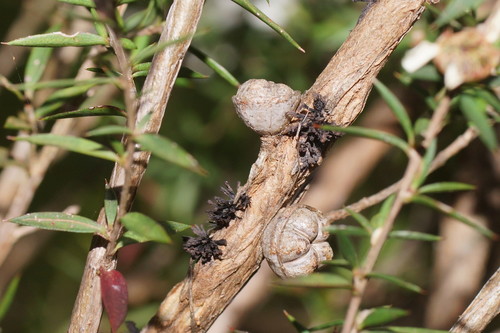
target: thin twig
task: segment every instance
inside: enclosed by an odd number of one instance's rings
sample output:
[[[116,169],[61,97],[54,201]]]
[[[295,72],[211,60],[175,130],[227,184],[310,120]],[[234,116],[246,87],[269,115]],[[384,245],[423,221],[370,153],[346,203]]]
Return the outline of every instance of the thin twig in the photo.
[[[402,207],[408,199],[412,195],[411,190],[412,183],[414,179],[418,174],[420,170],[421,161],[421,157],[413,148],[409,153],[409,161],[404,175],[401,181],[397,196],[391,208],[389,215],[383,225],[373,232],[370,242],[372,245],[367,255],[364,265],[359,269],[354,271],[353,284],[353,295],[351,298],[345,318],[341,333],[350,333],[352,329],[364,295],[368,281],[367,274],[372,271],[382,248],[394,224],[394,222]]]

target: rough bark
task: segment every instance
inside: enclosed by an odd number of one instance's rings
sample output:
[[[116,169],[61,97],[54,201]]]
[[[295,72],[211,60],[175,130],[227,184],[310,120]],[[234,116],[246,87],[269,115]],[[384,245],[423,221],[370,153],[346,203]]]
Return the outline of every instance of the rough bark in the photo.
[[[259,155],[251,170],[247,184],[239,191],[244,191],[251,197],[251,204],[246,210],[242,218],[232,222],[229,227],[214,234],[214,239],[227,239],[227,245],[224,249],[223,260],[210,262],[204,265],[197,263],[190,274],[170,291],[157,312],[142,332],[183,332],[206,331],[238,292],[258,268],[262,260],[261,247],[260,243],[263,229],[280,208],[293,202],[301,193],[311,170],[298,171],[297,141],[294,137],[276,135],[263,137]],[[326,104],[327,117],[330,122],[342,126],[349,126],[361,112],[372,86],[372,82],[392,52],[423,11],[424,0],[379,0],[367,13],[309,90],[302,96],[302,102],[312,107],[314,99],[320,96]]]

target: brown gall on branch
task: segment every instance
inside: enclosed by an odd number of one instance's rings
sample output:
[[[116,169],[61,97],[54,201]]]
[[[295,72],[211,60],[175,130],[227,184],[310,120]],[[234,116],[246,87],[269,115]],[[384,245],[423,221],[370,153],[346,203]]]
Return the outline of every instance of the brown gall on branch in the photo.
[[[261,243],[263,230],[280,209],[295,202],[300,195],[310,173],[309,169],[301,170],[297,168],[299,157],[296,137],[282,135],[268,135],[261,137],[261,148],[257,160],[252,166],[247,184],[243,188],[252,201],[240,220],[215,233],[216,239],[227,239],[227,244],[221,261],[214,261],[202,266],[200,262],[195,265],[190,276],[174,286],[160,306],[159,310],[142,332],[191,332],[193,327],[200,331],[206,331],[238,292],[259,267],[263,258]],[[372,82],[392,52],[423,12],[425,0],[381,0],[372,6],[363,19],[352,31],[349,37],[314,84],[303,96],[299,105],[313,106],[315,99],[319,96],[325,104],[326,122],[344,126],[350,125],[361,112],[372,86]],[[300,113],[301,109],[292,109],[288,111]]]

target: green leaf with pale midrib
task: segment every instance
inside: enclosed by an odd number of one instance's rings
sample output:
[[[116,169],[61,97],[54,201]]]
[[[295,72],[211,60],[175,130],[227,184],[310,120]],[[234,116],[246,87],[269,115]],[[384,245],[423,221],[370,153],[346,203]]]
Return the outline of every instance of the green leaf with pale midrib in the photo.
[[[17,141],[27,141],[39,145],[47,145],[54,146],[71,151],[91,156],[116,162],[117,160],[117,155],[111,151],[105,150],[104,146],[96,142],[86,139],[77,137],[48,134],[39,134],[31,136],[17,137],[13,139]]]
[[[132,238],[140,242],[153,241],[163,243],[170,243],[171,240],[166,231],[161,224],[152,219],[145,215],[137,212],[132,212],[125,215],[120,219],[122,223],[130,232],[126,237]]]
[[[40,212],[36,213],[31,213],[21,216],[9,219],[6,221],[22,225],[36,227],[42,229],[81,233],[98,233],[104,236],[106,232],[105,227],[92,220],[82,216],[57,212]]]
[[[134,141],[140,144],[143,150],[152,152],[156,156],[166,161],[173,163],[202,175],[206,175],[208,173],[199,164],[195,158],[174,142],[164,137],[153,134],[143,134],[134,138]]]
[[[84,117],[93,116],[115,116],[126,117],[126,113],[120,109],[116,107],[109,105],[99,105],[101,106],[90,107],[82,109],[65,112],[60,113],[47,116],[39,120],[52,120],[70,118]]]

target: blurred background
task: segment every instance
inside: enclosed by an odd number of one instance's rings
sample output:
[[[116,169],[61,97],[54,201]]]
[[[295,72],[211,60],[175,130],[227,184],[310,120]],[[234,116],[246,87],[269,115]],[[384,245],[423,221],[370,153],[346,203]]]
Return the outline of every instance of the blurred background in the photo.
[[[203,177],[153,157],[140,187],[133,209],[158,220],[169,220],[192,224],[207,222],[207,199],[222,195],[219,188],[226,180],[235,188],[238,182],[244,183],[259,150],[259,137],[244,125],[234,111],[231,100],[237,89],[215,74],[197,58],[188,55],[184,66],[210,76],[205,79],[193,79],[174,88],[167,110],[161,133],[179,144],[196,157],[209,174]],[[255,1],[255,5],[286,29],[307,52],[301,53],[276,33],[231,1],[207,1],[194,46],[219,62],[241,82],[255,77],[284,83],[297,90],[307,90],[355,25],[364,4],[341,0],[285,0]],[[409,315],[396,323],[402,325],[448,329],[500,263],[499,247],[473,230],[421,206],[408,205],[398,218],[396,228],[446,235],[441,243],[392,240],[388,242],[377,265],[377,271],[401,277],[424,288],[428,292],[420,296],[383,282],[372,281],[364,300],[364,307],[391,305],[409,310]],[[0,269],[0,294],[14,277],[21,278],[13,304],[0,324],[1,332],[65,332],[77,292],[91,238],[87,235],[39,231],[28,234],[19,240]],[[258,333],[295,331],[282,312],[288,311],[302,323],[309,326],[343,318],[350,294],[346,289],[286,287],[264,266],[215,325],[211,332],[228,332],[229,328]],[[340,208],[376,192],[400,179],[406,164],[406,156],[386,144],[347,136],[336,143],[318,172],[304,202],[325,212]],[[141,327],[148,321],[169,289],[185,276],[190,257],[182,251],[181,235],[175,235],[173,244],[163,245],[149,243],[127,246],[120,251],[118,269],[125,275],[129,288],[129,319]],[[112,163],[68,152],[51,164],[27,211],[60,211],[77,204],[80,215],[96,219],[103,204],[105,179],[110,177]],[[439,199],[475,217],[499,233],[498,215],[500,206],[500,154],[490,152],[477,140],[432,176],[431,180],[468,182],[478,186],[474,192],[440,195]],[[5,41],[42,32],[57,21],[69,29],[93,31],[84,9],[50,0],[0,1],[0,40]],[[443,29],[432,25],[441,9],[448,3],[442,0],[436,9],[426,11],[417,25],[396,50],[378,77],[401,99],[413,120],[429,117],[432,110],[423,101],[443,88],[442,76],[436,72],[432,80],[402,84],[401,59],[405,52],[422,39],[434,40]],[[399,135],[401,130],[385,103],[373,92],[357,124],[390,132]],[[73,48],[55,51],[44,75],[45,80],[73,77],[85,53]],[[13,83],[22,83],[25,64],[29,49],[0,45],[0,73]],[[0,87],[0,123],[22,111],[23,104],[7,89]],[[440,145],[444,146],[466,129],[466,120],[454,113],[440,138]],[[95,117],[74,125],[81,133],[113,120]],[[496,1],[483,1],[470,24],[485,18]],[[102,97],[106,104],[122,105],[120,94],[111,86]],[[17,134],[15,130],[1,129],[0,141],[4,153],[13,145],[6,137]],[[129,5],[127,12],[133,13],[147,7],[147,1],[138,1]],[[489,332],[499,331],[499,320],[490,325]],[[107,321],[103,319],[101,332],[108,332]],[[378,210],[369,208],[364,214],[369,217]],[[366,248],[366,240],[359,239],[359,248]],[[325,271],[339,269],[326,266]]]

